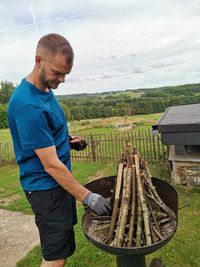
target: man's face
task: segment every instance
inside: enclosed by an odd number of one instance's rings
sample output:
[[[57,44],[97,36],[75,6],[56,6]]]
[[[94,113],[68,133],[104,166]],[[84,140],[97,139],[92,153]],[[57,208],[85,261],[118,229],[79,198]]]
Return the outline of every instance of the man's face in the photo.
[[[57,55],[53,57],[49,57],[42,60],[41,59],[41,64],[39,73],[39,77],[42,84],[45,88],[52,89],[56,89],[60,83],[64,83],[65,81],[65,76],[70,73],[70,72],[72,68],[72,64],[66,63],[66,58],[65,56],[61,54],[57,54]]]

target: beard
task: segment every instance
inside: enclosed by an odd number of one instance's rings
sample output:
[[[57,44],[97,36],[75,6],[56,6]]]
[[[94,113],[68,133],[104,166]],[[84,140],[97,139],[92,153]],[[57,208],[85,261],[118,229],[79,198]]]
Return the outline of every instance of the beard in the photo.
[[[40,76],[40,80],[42,84],[45,88],[52,89],[57,89],[57,88],[60,83],[60,81],[56,80],[51,80],[47,78],[47,75],[44,68],[41,71],[39,78]]]

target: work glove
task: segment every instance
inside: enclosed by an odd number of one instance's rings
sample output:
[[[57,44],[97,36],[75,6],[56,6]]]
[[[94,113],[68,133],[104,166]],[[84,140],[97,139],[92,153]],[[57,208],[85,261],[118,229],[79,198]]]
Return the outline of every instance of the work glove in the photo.
[[[89,207],[95,212],[99,215],[111,214],[111,209],[110,205],[106,199],[100,195],[95,193],[89,192],[85,199],[83,200],[83,204],[87,205]]]
[[[70,148],[75,150],[77,151],[85,149],[87,146],[87,142],[79,137],[80,136],[75,136],[69,135],[69,138]]]

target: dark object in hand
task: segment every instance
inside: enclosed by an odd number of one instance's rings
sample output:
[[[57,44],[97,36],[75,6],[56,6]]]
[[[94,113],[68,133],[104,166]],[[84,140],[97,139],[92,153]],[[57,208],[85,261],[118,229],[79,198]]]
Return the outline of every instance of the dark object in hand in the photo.
[[[85,149],[87,146],[88,145],[86,141],[77,136],[75,136],[69,135],[69,138],[70,148],[75,150],[77,151]]]

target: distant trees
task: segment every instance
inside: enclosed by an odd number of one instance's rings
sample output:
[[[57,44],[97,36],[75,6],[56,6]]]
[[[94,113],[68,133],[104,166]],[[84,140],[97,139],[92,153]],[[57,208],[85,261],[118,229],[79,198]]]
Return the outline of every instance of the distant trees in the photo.
[[[5,81],[1,81],[0,84],[0,103],[3,104],[7,104],[12,93],[14,89],[14,84],[13,86],[12,82]]]
[[[196,103],[200,102],[200,84],[190,84],[188,85],[174,86],[158,88],[144,89],[121,91],[99,93],[97,94],[88,94],[57,96],[57,98],[61,105],[68,121],[73,120],[91,119],[98,118],[103,118],[117,116],[123,116],[126,124],[128,116],[136,114],[145,114],[163,112],[165,111],[167,107],[174,105]],[[14,89],[14,85],[10,82],[6,81],[2,81],[0,84],[0,128],[8,127],[6,111],[6,107],[10,97]]]
[[[8,128],[7,112],[7,108],[6,104],[0,104],[0,129],[4,128]]]
[[[13,86],[12,82],[5,81],[1,81],[0,84],[0,129],[2,128],[6,128],[8,127],[7,112],[7,104],[12,93],[14,89],[14,84]]]
[[[136,114],[145,114],[163,112],[165,111],[167,107],[174,105],[196,103],[200,102],[200,84],[193,84],[189,85],[173,86],[167,87],[147,89],[129,90],[121,92],[111,92],[99,94],[94,94],[86,95],[86,94],[67,96],[59,96],[58,99],[67,105],[70,111],[71,116],[70,119],[74,120],[100,118],[116,116],[124,116],[125,122],[126,122],[128,116]]]

